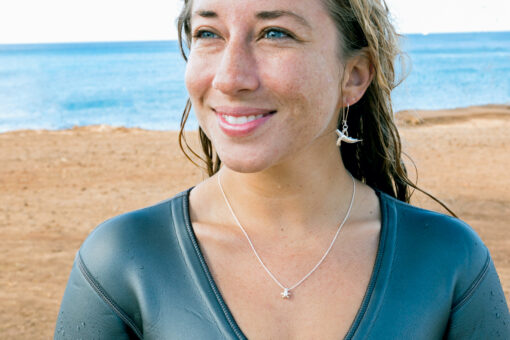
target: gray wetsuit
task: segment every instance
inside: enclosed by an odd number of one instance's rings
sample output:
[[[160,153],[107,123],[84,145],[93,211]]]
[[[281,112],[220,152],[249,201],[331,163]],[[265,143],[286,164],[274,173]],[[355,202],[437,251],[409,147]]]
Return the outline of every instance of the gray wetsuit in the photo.
[[[210,272],[194,233],[189,216],[189,190],[154,206],[122,215],[106,221],[92,232],[78,251],[59,312],[55,333],[55,339],[246,339],[245,335],[236,322],[221,295]],[[510,339],[510,316],[501,285],[488,249],[474,231],[464,223],[454,218],[410,206],[378,191],[381,209],[382,223],[377,256],[365,296],[345,339]]]

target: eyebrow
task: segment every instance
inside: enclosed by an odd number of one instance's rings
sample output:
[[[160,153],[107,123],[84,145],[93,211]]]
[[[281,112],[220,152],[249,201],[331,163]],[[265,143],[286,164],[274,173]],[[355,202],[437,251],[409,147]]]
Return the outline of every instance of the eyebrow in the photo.
[[[276,10],[272,11],[261,11],[256,14],[256,18],[263,20],[269,20],[279,18],[285,16],[289,16],[295,19],[300,23],[310,28],[312,26],[303,17],[291,11],[285,10]],[[218,18],[218,14],[216,12],[207,10],[198,10],[193,14],[206,18]]]
[[[291,11],[283,10],[276,10],[274,11],[265,11],[259,12],[255,15],[258,19],[267,20],[274,19],[285,16],[289,16],[295,19],[300,23],[307,27],[311,28],[310,24],[301,16]]]
[[[217,13],[213,11],[203,10],[198,10],[194,12],[194,15],[197,15],[201,17],[208,18],[216,18],[218,17]]]

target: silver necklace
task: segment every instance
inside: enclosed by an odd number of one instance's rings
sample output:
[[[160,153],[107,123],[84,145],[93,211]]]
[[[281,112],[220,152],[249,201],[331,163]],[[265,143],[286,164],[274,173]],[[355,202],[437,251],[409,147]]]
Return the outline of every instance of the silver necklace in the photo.
[[[291,290],[295,289],[298,286],[310,276],[321,264],[327,256],[332,248],[338,236],[340,231],[347,220],[350,214],[353,204],[355,196],[355,181],[352,175],[350,175],[353,183],[353,190],[351,199],[349,207],[345,216],[328,248],[322,257],[319,261],[303,278],[293,285],[289,287],[285,287],[273,274],[267,267],[264,263],[260,257],[247,233],[239,221],[232,208],[227,198],[221,183],[220,174],[218,174],[218,183],[221,191],[223,195],[225,201],[234,219],[248,241],[250,246],[259,262],[264,269],[267,273],[278,286],[282,289],[281,297],[284,299],[289,299],[291,296]]]

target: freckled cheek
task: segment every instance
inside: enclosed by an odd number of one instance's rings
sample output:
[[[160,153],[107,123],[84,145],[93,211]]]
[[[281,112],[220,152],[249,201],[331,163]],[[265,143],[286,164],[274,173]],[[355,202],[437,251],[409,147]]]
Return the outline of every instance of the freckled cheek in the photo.
[[[288,58],[286,59],[282,58],[282,59],[273,60],[269,64],[266,60],[263,67],[259,67],[260,77],[264,87],[269,90],[282,101],[286,101],[298,99],[306,87],[305,78],[304,80],[303,72],[306,66],[299,62]]]
[[[207,63],[203,60],[198,58],[190,58],[188,61],[185,73],[185,85],[192,101],[195,105],[199,104],[208,90],[211,86],[214,75],[213,72],[213,68],[211,67],[211,63]]]
[[[336,86],[334,78],[331,74],[330,70],[325,69],[324,65],[320,65],[312,58],[302,58],[298,59],[289,57],[274,60],[271,64],[265,64],[265,67],[261,68],[264,86],[268,89],[283,103],[292,105],[294,110],[305,109],[310,106],[316,107],[317,104],[324,104],[323,100],[332,94]]]
[[[205,108],[207,95],[211,87],[213,76],[210,65],[208,66],[202,59],[194,58],[189,58],[185,73],[185,83],[192,105],[195,116],[200,126],[210,139],[210,133],[209,133],[212,116],[208,114],[206,106]]]
[[[335,110],[340,95],[339,90],[340,78],[338,74],[338,67],[320,56],[313,55],[305,58],[293,58],[281,59],[270,67],[264,68],[265,87],[271,90],[275,97],[279,100],[280,108],[284,109],[287,113],[284,124],[287,128],[282,130],[280,136],[284,139],[284,134],[289,133],[288,137],[301,136],[305,140],[320,133],[334,120],[336,125]]]

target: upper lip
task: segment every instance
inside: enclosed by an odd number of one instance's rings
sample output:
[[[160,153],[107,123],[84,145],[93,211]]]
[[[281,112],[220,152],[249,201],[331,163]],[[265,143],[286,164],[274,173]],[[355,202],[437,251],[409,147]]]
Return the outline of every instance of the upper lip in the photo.
[[[212,108],[216,113],[221,114],[238,117],[245,116],[250,116],[263,115],[273,113],[277,110],[259,108],[249,107],[232,107],[222,106],[218,106]]]

